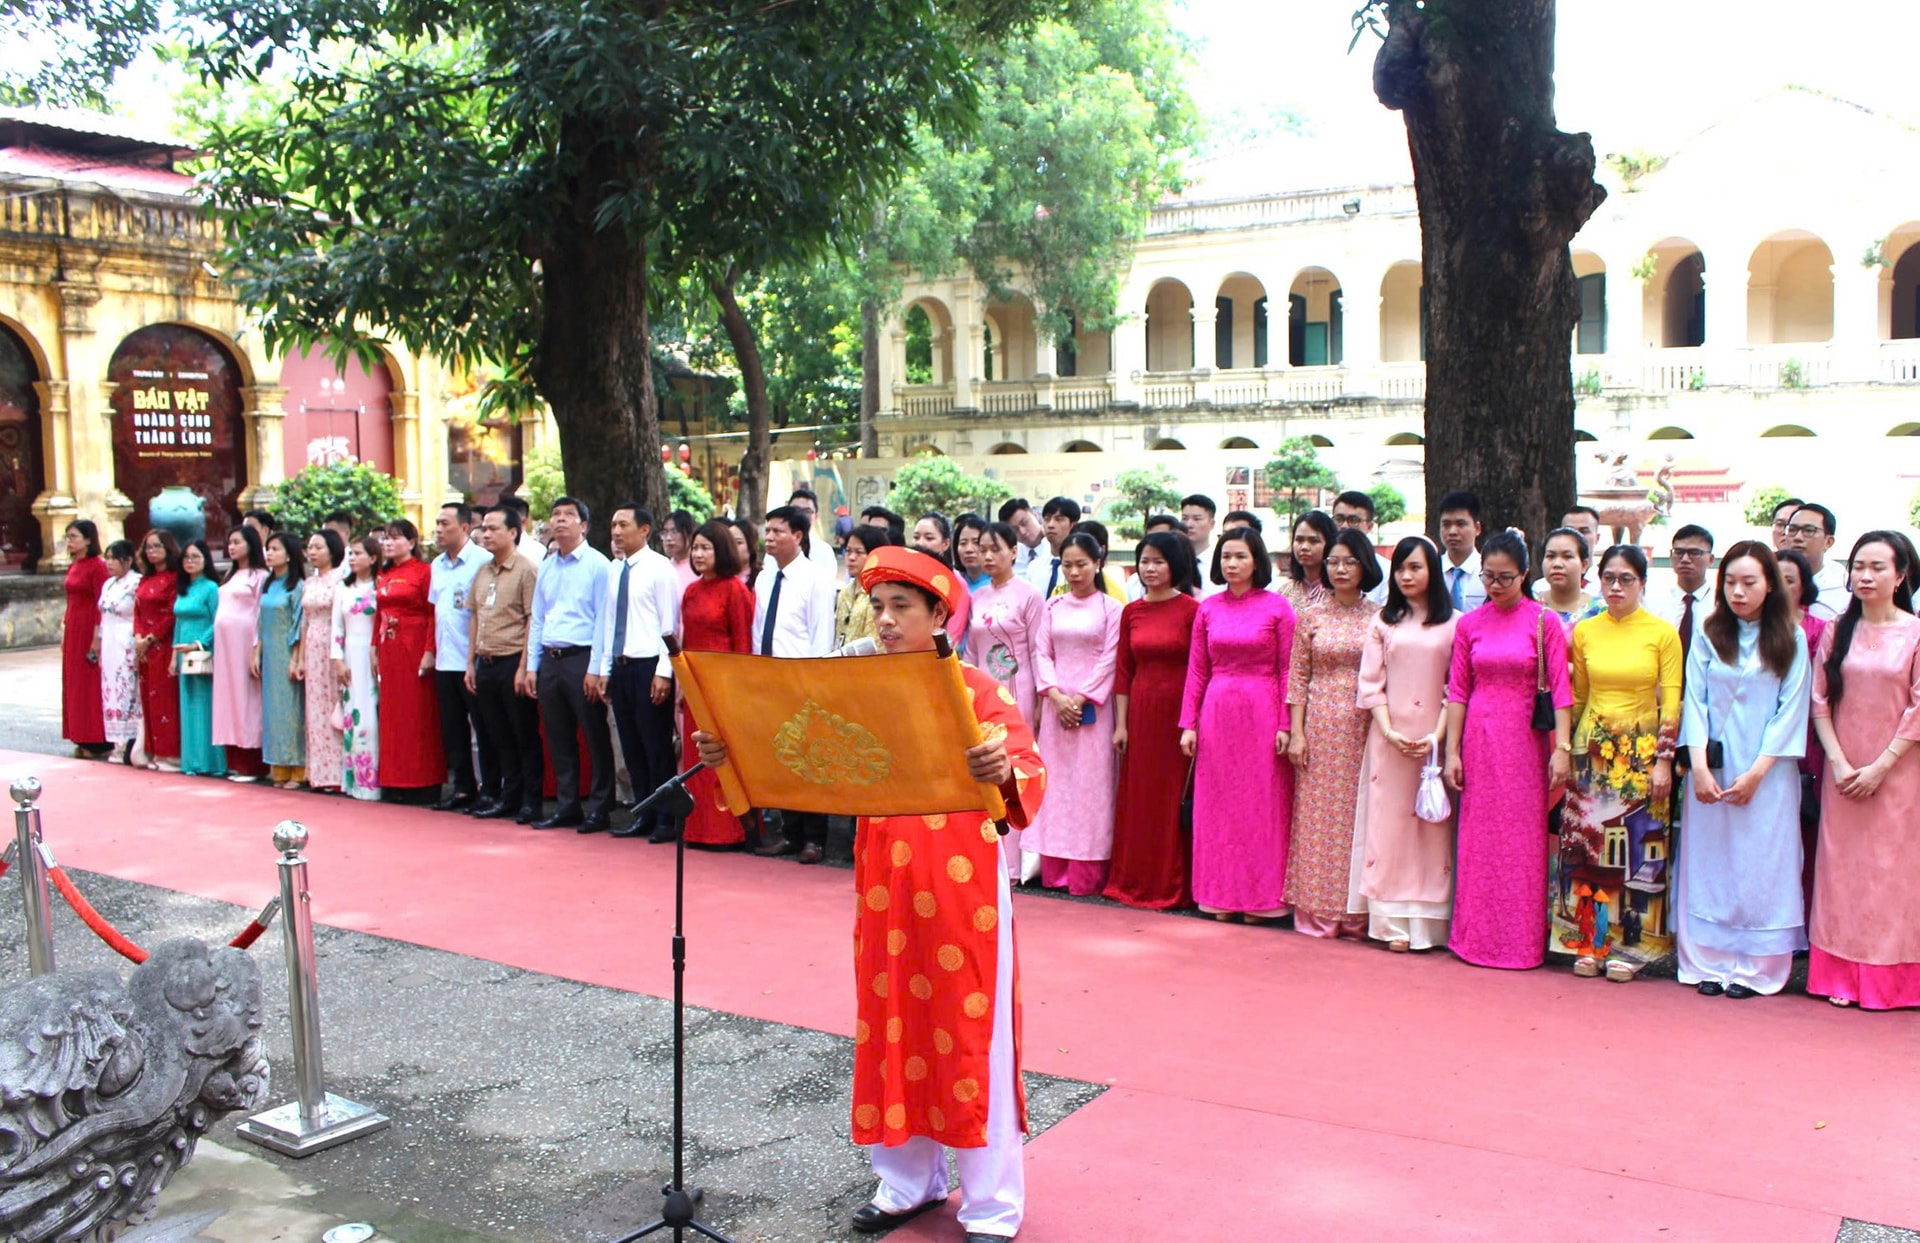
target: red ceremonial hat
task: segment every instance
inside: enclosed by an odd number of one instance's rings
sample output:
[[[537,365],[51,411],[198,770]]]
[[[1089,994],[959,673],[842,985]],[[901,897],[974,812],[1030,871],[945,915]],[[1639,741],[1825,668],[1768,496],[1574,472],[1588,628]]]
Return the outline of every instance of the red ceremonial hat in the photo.
[[[877,584],[887,582],[904,582],[926,589],[942,600],[950,615],[956,610],[959,595],[963,588],[954,572],[934,556],[918,549],[889,545],[875,550],[868,555],[859,576],[859,586],[868,592]]]

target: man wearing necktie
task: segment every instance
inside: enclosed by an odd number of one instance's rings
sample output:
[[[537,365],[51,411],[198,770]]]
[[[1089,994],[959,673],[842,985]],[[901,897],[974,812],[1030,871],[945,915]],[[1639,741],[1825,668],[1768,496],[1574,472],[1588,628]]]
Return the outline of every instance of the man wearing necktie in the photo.
[[[1714,605],[1714,594],[1707,577],[1713,565],[1713,536],[1706,528],[1689,523],[1675,531],[1670,544],[1670,558],[1676,581],[1676,590],[1655,612],[1675,627],[1681,642],[1683,692],[1687,657],[1695,640],[1702,635],[1702,628]],[[1690,766],[1690,747],[1678,747],[1675,756],[1675,771],[1684,773]]]
[[[834,615],[834,584],[803,554],[809,517],[794,506],[773,508],[766,517],[765,540],[768,560],[755,581],[756,608],[753,633],[757,655],[790,658],[826,656],[831,650]],[[770,835],[754,852],[763,855],[798,854],[798,862],[810,864],[824,860],[828,823],[825,814],[781,812],[782,835]]]
[[[1025,572],[1026,579],[1041,595],[1043,600],[1051,597],[1056,586],[1061,582],[1060,551],[1065,540],[1081,517],[1081,507],[1070,498],[1057,496],[1047,501],[1042,510],[1042,528],[1047,547],[1046,551],[1035,548],[1033,557]]]
[[[1443,573],[1455,610],[1462,613],[1476,608],[1486,600],[1485,588],[1480,578],[1478,543],[1482,530],[1482,505],[1477,495],[1464,491],[1454,491],[1443,496],[1439,508],[1440,541],[1444,554]]]
[[[604,678],[622,752],[637,801],[675,775],[671,668],[665,663],[665,637],[673,635],[678,628],[679,585],[671,562],[648,546],[654,518],[648,509],[628,502],[615,510],[609,528],[619,559],[608,565],[608,601],[596,640],[595,670]],[[647,836],[652,843],[674,841],[680,827],[671,816],[649,814],[612,835],[619,837]]]

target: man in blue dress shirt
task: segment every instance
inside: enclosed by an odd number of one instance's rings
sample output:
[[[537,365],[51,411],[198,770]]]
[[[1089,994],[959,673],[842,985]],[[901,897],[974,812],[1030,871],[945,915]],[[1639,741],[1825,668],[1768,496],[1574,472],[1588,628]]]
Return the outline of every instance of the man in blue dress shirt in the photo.
[[[595,671],[594,648],[604,598],[608,559],[585,541],[590,512],[584,502],[565,495],[554,501],[548,518],[551,547],[538,572],[528,640],[527,673],[539,702],[549,759],[555,772],[557,811],[532,825],[536,829],[574,828],[583,833],[608,830],[614,783],[614,759],[601,679]],[[585,733],[593,783],[583,812],[580,800],[578,735]]]

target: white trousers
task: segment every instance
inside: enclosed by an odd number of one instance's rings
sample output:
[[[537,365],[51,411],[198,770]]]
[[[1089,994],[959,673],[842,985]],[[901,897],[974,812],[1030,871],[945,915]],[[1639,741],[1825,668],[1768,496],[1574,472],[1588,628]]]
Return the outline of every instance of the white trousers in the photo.
[[[964,1231],[1013,1238],[1023,1221],[1025,1198],[1023,1152],[1015,1078],[1013,1026],[1013,951],[1011,898],[1008,876],[1002,871],[998,886],[998,959],[993,1030],[990,1038],[987,1146],[953,1149],[963,1200],[957,1217]],[[900,1213],[949,1195],[945,1147],[928,1137],[917,1136],[896,1147],[871,1146],[871,1163],[880,1181],[872,1202],[885,1212]]]
[[[1369,913],[1369,938],[1380,941],[1405,940],[1413,950],[1424,950],[1447,944],[1450,920],[1445,917],[1435,918],[1410,915],[1384,914],[1377,905]]]
[[[1678,960],[1678,978],[1682,984],[1697,984],[1710,980],[1725,985],[1739,984],[1762,994],[1777,994],[1788,981],[1793,965],[1793,954],[1755,955],[1743,954],[1692,944],[1689,938],[1682,933],[1675,937]]]

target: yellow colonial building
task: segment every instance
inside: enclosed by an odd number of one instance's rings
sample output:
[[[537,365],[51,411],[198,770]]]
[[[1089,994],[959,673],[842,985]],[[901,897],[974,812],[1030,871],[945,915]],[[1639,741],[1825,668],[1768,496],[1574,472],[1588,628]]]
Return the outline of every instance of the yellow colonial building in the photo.
[[[1283,438],[1309,435],[1347,484],[1394,481],[1419,508],[1424,454],[1420,230],[1405,148],[1370,152],[1290,138],[1192,163],[1185,191],[1154,209],[1124,280],[1119,327],[1056,347],[1035,330],[1036,308],[1025,295],[993,302],[970,278],[914,279],[884,336],[882,461],[853,464],[848,489],[862,500],[884,493],[884,478],[909,454],[930,451],[956,456],[1030,494],[1060,491],[1092,503],[1122,469],[1155,462],[1224,502],[1260,504],[1259,467]],[[1906,523],[1920,460],[1920,132],[1843,100],[1786,88],[1738,107],[1629,182],[1611,167],[1601,173],[1610,197],[1572,244],[1582,308],[1572,365],[1579,434],[1623,453],[1646,478],[1671,458],[1683,519],[1715,520],[1736,536],[1738,497],[1746,487],[1782,483],[1808,496],[1839,497],[1845,527]]]
[[[219,271],[219,227],[203,213],[179,162],[192,154],[178,141],[117,118],[74,112],[0,110],[0,572],[54,572],[64,568],[60,534],[75,517],[96,520],[105,539],[144,533],[155,498],[198,507],[215,542],[241,510],[272,505],[279,485],[309,462],[370,461],[398,478],[408,513],[425,526],[443,499],[490,498],[518,481],[521,459],[546,428],[483,425],[476,419],[475,380],[393,347],[371,371],[352,363],[343,370],[316,353],[272,354]]]

